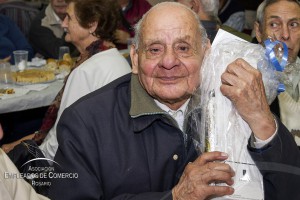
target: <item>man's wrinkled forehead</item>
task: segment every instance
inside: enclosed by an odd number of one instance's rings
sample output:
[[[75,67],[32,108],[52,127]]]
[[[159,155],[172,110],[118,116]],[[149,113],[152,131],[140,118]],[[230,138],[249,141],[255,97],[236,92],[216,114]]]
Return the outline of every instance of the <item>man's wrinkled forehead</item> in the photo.
[[[149,30],[145,30],[142,35],[142,40],[143,44],[148,45],[156,42],[158,43],[171,44],[178,41],[185,42],[192,44],[195,44],[200,41],[200,37],[197,30],[192,30],[192,28],[171,28],[163,27],[165,28],[161,28]]]

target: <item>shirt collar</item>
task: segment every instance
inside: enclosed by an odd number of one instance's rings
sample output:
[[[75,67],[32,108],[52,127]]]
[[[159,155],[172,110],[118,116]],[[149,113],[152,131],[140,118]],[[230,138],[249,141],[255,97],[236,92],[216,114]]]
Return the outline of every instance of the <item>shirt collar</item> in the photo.
[[[169,107],[164,104],[160,103],[158,100],[154,99],[154,101],[158,107],[159,107],[163,110],[169,113],[169,114],[171,113],[182,112],[180,113],[185,114],[188,104],[190,100],[189,98],[179,109],[175,110],[170,109]]]

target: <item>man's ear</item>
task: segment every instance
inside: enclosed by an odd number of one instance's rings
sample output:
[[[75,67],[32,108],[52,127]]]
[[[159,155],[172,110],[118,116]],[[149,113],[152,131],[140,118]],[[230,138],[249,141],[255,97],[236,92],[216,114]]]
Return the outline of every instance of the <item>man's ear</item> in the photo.
[[[138,53],[135,48],[135,46],[136,45],[132,44],[130,50],[130,55],[132,66],[132,73],[134,74],[138,74]]]
[[[254,28],[257,41],[260,43],[262,42],[262,34],[260,30],[260,24],[256,21],[254,24]]]
[[[191,2],[191,8],[194,12],[198,14],[199,13],[200,5],[200,1],[198,0],[191,0],[190,4]]]

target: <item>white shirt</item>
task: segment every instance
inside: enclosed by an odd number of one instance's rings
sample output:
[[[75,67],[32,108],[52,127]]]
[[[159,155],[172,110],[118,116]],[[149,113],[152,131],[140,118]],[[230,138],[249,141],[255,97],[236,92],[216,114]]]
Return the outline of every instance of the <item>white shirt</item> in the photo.
[[[40,148],[44,154],[45,158],[53,159],[58,148],[58,144],[56,134],[56,128],[60,117],[64,109],[68,107],[80,98],[85,95],[100,88],[114,80],[126,74],[131,72],[131,68],[126,60],[119,52],[116,48],[113,48],[96,54],[84,62],[82,64],[72,71],[67,81],[62,98],[55,125],[51,128],[44,141],[40,146]]]
[[[173,110],[171,109],[167,106],[161,103],[155,99],[154,100],[158,107],[165,111],[171,116],[175,119],[181,131],[182,130],[183,132],[183,128],[184,118],[188,103],[189,103],[190,99],[189,99],[177,110]]]

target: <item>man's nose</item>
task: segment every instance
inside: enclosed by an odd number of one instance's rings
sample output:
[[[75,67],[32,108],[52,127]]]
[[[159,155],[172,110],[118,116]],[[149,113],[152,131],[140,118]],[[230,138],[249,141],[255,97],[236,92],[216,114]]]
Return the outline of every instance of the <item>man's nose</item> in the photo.
[[[281,33],[280,40],[285,41],[289,40],[290,38],[290,31],[287,25],[284,25],[281,30]]]
[[[61,24],[61,27],[65,28],[67,25],[67,16],[65,16]]]
[[[172,69],[174,67],[179,65],[180,64],[180,60],[179,60],[178,56],[173,49],[168,49],[164,54],[161,59],[160,62],[161,67],[168,69]]]

